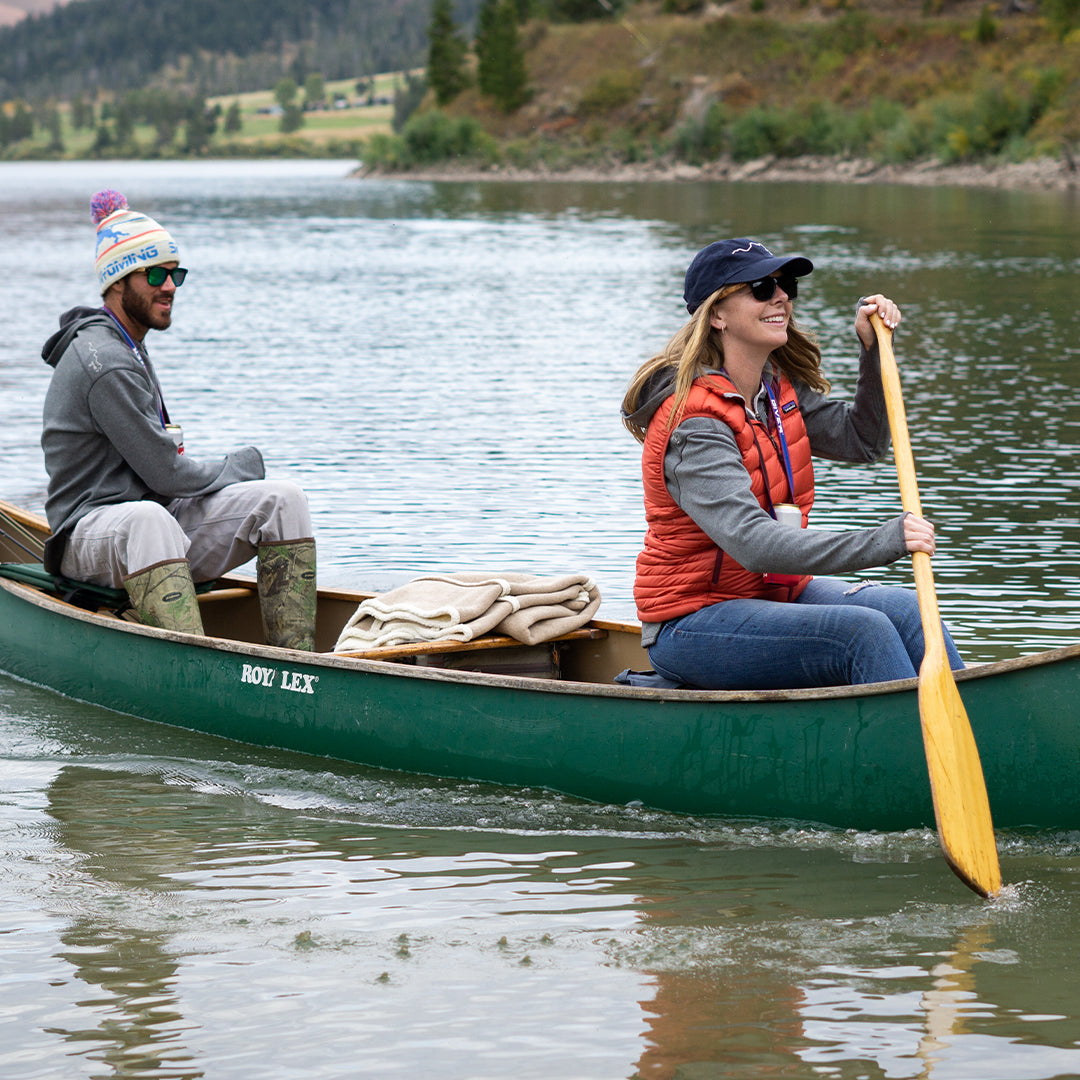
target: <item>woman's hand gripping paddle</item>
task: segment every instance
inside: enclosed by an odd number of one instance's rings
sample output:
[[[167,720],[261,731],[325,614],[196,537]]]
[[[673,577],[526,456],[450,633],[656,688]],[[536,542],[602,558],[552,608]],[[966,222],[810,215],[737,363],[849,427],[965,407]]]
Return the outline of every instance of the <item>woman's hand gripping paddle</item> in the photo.
[[[947,658],[929,554],[914,551],[912,559],[926,650],[919,672],[918,693],[922,731],[940,843],[948,864],[969,887],[984,897],[993,898],[1001,888],[1000,869],[985,782],[974,737]],[[891,333],[876,314],[871,316],[879,347],[881,369],[903,509],[922,516],[898,372],[891,344]]]

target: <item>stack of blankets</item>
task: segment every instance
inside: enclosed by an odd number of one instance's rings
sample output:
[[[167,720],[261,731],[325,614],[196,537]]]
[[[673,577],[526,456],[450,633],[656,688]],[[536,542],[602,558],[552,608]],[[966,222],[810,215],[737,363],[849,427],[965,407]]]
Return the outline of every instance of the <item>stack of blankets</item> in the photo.
[[[335,646],[334,652],[354,652],[418,642],[454,641],[467,642],[490,632],[509,636],[529,646],[554,639],[586,624],[600,606],[600,594],[594,582],[582,573],[543,577],[517,572],[476,572],[423,575],[400,587],[362,602],[343,630]]]

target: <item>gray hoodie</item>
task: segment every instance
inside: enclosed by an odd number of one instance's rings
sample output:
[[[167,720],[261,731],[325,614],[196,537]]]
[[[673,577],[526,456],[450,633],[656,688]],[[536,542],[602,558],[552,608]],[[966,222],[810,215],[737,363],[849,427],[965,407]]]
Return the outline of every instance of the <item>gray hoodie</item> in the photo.
[[[48,569],[57,572],[67,536],[81,517],[100,506],[152,498],[164,505],[175,498],[205,495],[233,483],[264,478],[263,457],[255,447],[245,447],[220,458],[202,461],[180,453],[164,426],[168,419],[160,388],[144,344],[133,350],[110,315],[100,308],[77,307],[61,315],[60,329],[45,342],[41,356],[54,370],[44,403],[42,444],[49,481],[45,510],[54,537],[45,556]]]
[[[664,460],[666,485],[675,502],[726,553],[751,572],[785,574],[841,574],[895,562],[906,553],[902,514],[874,528],[831,532],[809,528],[800,530],[781,525],[758,503],[731,428],[714,418],[692,417],[679,424],[672,434]],[[853,400],[849,405],[818,393],[795,379],[793,383],[814,456],[852,462],[872,462],[882,457],[891,445],[877,350],[861,349],[859,375]],[[633,419],[645,425],[663,401],[673,392],[673,371],[658,371]],[[762,421],[772,427],[764,389],[750,406]],[[642,630],[642,643],[647,646],[654,641],[659,625],[646,623]],[[742,397],[732,388],[727,396],[742,402]]]

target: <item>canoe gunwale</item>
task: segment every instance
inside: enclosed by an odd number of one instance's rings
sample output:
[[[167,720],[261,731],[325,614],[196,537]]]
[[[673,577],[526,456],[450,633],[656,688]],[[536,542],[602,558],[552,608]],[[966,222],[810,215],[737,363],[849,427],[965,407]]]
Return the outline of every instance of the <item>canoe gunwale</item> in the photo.
[[[308,653],[224,638],[201,637],[150,627],[81,609],[46,595],[30,585],[0,577],[0,587],[22,600],[66,618],[95,625],[109,631],[164,639],[186,647],[211,650],[312,667],[360,671],[400,679],[473,684],[553,694],[670,702],[717,703],[754,702],[801,702],[864,697],[910,692],[917,687],[917,678],[853,686],[824,687],[801,690],[786,689],[733,691],[678,689],[656,689],[595,682],[544,679],[525,676],[416,666],[392,661],[339,656],[331,652]],[[955,674],[959,684],[1062,661],[1080,655],[1080,644],[974,666]],[[632,625],[600,619],[590,625],[616,632],[632,629]],[[344,590],[320,589],[320,595],[349,600],[361,595]],[[254,583],[244,577],[223,579],[222,585],[250,588]]]

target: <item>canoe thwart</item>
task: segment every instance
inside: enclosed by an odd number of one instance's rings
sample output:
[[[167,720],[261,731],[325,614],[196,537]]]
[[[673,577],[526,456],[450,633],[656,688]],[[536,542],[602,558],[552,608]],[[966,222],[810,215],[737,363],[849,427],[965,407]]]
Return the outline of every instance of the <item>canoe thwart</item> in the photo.
[[[366,650],[335,653],[329,654],[337,658],[352,658],[370,660],[395,660],[441,653],[510,648],[527,648],[524,643],[510,636],[498,635],[485,635],[469,641],[443,640],[439,641],[415,642]],[[550,640],[544,645],[584,640],[602,640],[608,636],[608,630],[593,626],[585,626]]]
[[[200,585],[197,589],[197,599],[200,606],[217,601],[243,599],[251,596],[257,590],[247,587],[208,588],[205,592]]]

